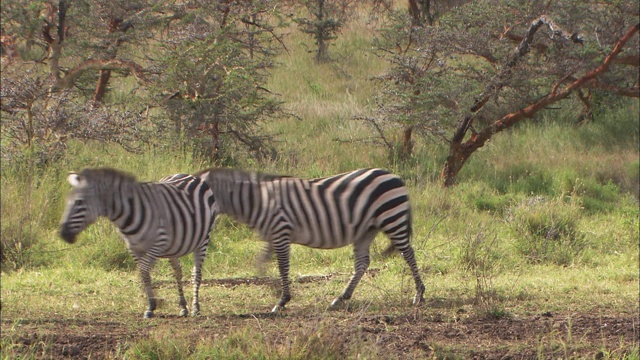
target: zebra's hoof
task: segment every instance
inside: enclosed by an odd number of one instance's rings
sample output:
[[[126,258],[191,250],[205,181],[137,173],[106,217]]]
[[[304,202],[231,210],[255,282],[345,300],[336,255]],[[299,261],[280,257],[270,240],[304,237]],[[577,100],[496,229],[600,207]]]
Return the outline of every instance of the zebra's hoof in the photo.
[[[188,314],[188,310],[185,308],[181,309],[181,310],[179,314],[180,317],[186,317]]]
[[[192,311],[191,315],[192,317],[196,317],[200,315],[200,312],[198,311]]]
[[[416,295],[414,298],[413,303],[413,305],[417,306],[425,303],[425,300],[423,296]]]
[[[153,311],[147,310],[146,312],[145,310],[144,317],[146,319],[153,318],[154,316],[154,315]]]
[[[330,305],[328,308],[328,310],[337,310],[341,309],[344,305],[345,303],[343,299],[339,297],[335,299],[334,300]]]
[[[271,312],[272,314],[276,314],[281,312],[285,310],[285,306],[275,305]]]

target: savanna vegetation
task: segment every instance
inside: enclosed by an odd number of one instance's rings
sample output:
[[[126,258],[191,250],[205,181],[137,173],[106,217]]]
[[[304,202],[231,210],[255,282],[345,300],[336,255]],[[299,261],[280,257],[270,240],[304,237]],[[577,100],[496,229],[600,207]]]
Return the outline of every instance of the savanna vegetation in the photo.
[[[637,359],[639,350],[639,146],[638,3],[633,1],[329,1],[162,2],[144,1],[5,1],[2,5],[1,340],[2,358],[113,358],[144,359],[259,358],[263,359],[558,358]],[[387,240],[379,237],[373,247],[371,267],[345,309],[327,312],[327,306],[346,284],[353,266],[351,249],[315,250],[297,246],[292,248],[293,299],[281,315],[267,315],[279,296],[277,265],[271,262],[261,275],[254,264],[262,245],[252,231],[223,216],[217,222],[204,266],[200,318],[179,318],[170,264],[160,260],[152,274],[161,303],[155,319],[140,318],[145,304],[134,263],[114,227],[104,219],[88,228],[73,247],[58,239],[57,228],[68,190],[67,171],[96,166],[114,166],[149,182],[178,171],[192,173],[209,166],[226,166],[317,178],[362,167],[384,167],[404,177],[414,209],[414,249],[427,288],[425,305],[412,308],[413,282],[402,257],[381,257]],[[183,268],[191,268],[191,257],[183,258]]]

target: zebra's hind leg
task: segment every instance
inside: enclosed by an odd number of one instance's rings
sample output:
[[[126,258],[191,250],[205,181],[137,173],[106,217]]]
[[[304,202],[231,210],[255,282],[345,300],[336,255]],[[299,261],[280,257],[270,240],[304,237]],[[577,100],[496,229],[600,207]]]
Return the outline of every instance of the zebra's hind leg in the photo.
[[[291,298],[289,286],[290,286],[289,275],[289,262],[290,248],[289,241],[284,241],[280,243],[273,245],[277,260],[282,283],[282,293],[281,298],[278,304],[272,309],[272,313],[276,313],[280,310],[283,310]]]
[[[416,294],[413,300],[413,304],[416,305],[423,303],[425,301],[424,297],[425,287],[419,274],[419,270],[415,258],[414,251],[411,246],[408,242],[406,248],[402,249],[398,249],[409,266],[411,270],[413,278],[415,282],[416,288]]]
[[[180,263],[178,258],[170,258],[170,261],[173,268],[179,296],[179,301],[180,311],[179,315],[182,317],[187,316],[188,312],[184,295],[182,283],[182,271]]]
[[[354,244],[355,271],[343,293],[332,302],[328,309],[333,310],[338,309],[343,304],[345,300],[349,300],[352,296],[353,292],[368,268],[370,263],[369,249],[371,243],[375,237],[376,232],[371,232],[366,234],[363,240]]]
[[[194,265],[192,273],[193,294],[192,309],[191,315],[195,317],[200,314],[199,297],[199,290],[201,283],[202,274],[201,269],[203,264],[207,249],[209,240],[207,239],[200,248],[193,252]]]
[[[266,265],[271,259],[273,252],[272,246],[271,244],[267,242],[262,252],[258,257],[256,266],[257,266],[258,273],[260,276],[264,276],[266,272]]]

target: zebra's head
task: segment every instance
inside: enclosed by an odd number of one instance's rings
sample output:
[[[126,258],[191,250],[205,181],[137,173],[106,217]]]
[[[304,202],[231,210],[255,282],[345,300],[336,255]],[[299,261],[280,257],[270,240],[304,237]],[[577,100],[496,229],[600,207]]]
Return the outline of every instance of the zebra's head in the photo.
[[[78,234],[94,222],[101,216],[108,216],[107,209],[115,191],[122,191],[126,188],[126,184],[136,180],[131,176],[115,170],[103,168],[105,169],[85,169],[78,173],[70,173],[67,180],[72,187],[72,192],[67,196],[66,207],[60,225],[60,235],[62,239],[69,243],[74,243]]]
[[[91,224],[97,220],[98,214],[96,203],[97,197],[95,184],[93,184],[85,177],[77,173],[70,173],[67,180],[72,186],[72,190],[67,198],[65,210],[61,221],[60,230],[60,235],[62,239],[69,243],[74,243],[78,234]]]

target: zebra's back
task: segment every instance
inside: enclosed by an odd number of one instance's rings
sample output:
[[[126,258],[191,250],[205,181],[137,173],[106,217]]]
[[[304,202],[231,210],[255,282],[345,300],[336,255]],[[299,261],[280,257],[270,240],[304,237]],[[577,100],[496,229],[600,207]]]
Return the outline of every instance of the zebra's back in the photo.
[[[247,173],[238,170],[212,169],[203,171],[198,176],[204,178],[212,189],[221,207],[220,211],[235,217],[258,231],[265,240],[270,241],[289,231],[291,242],[317,248],[329,249],[348,245],[357,241],[370,231],[378,230],[397,238],[411,236],[411,214],[408,193],[401,178],[382,169],[363,169],[319,179],[304,179],[292,177]]]

